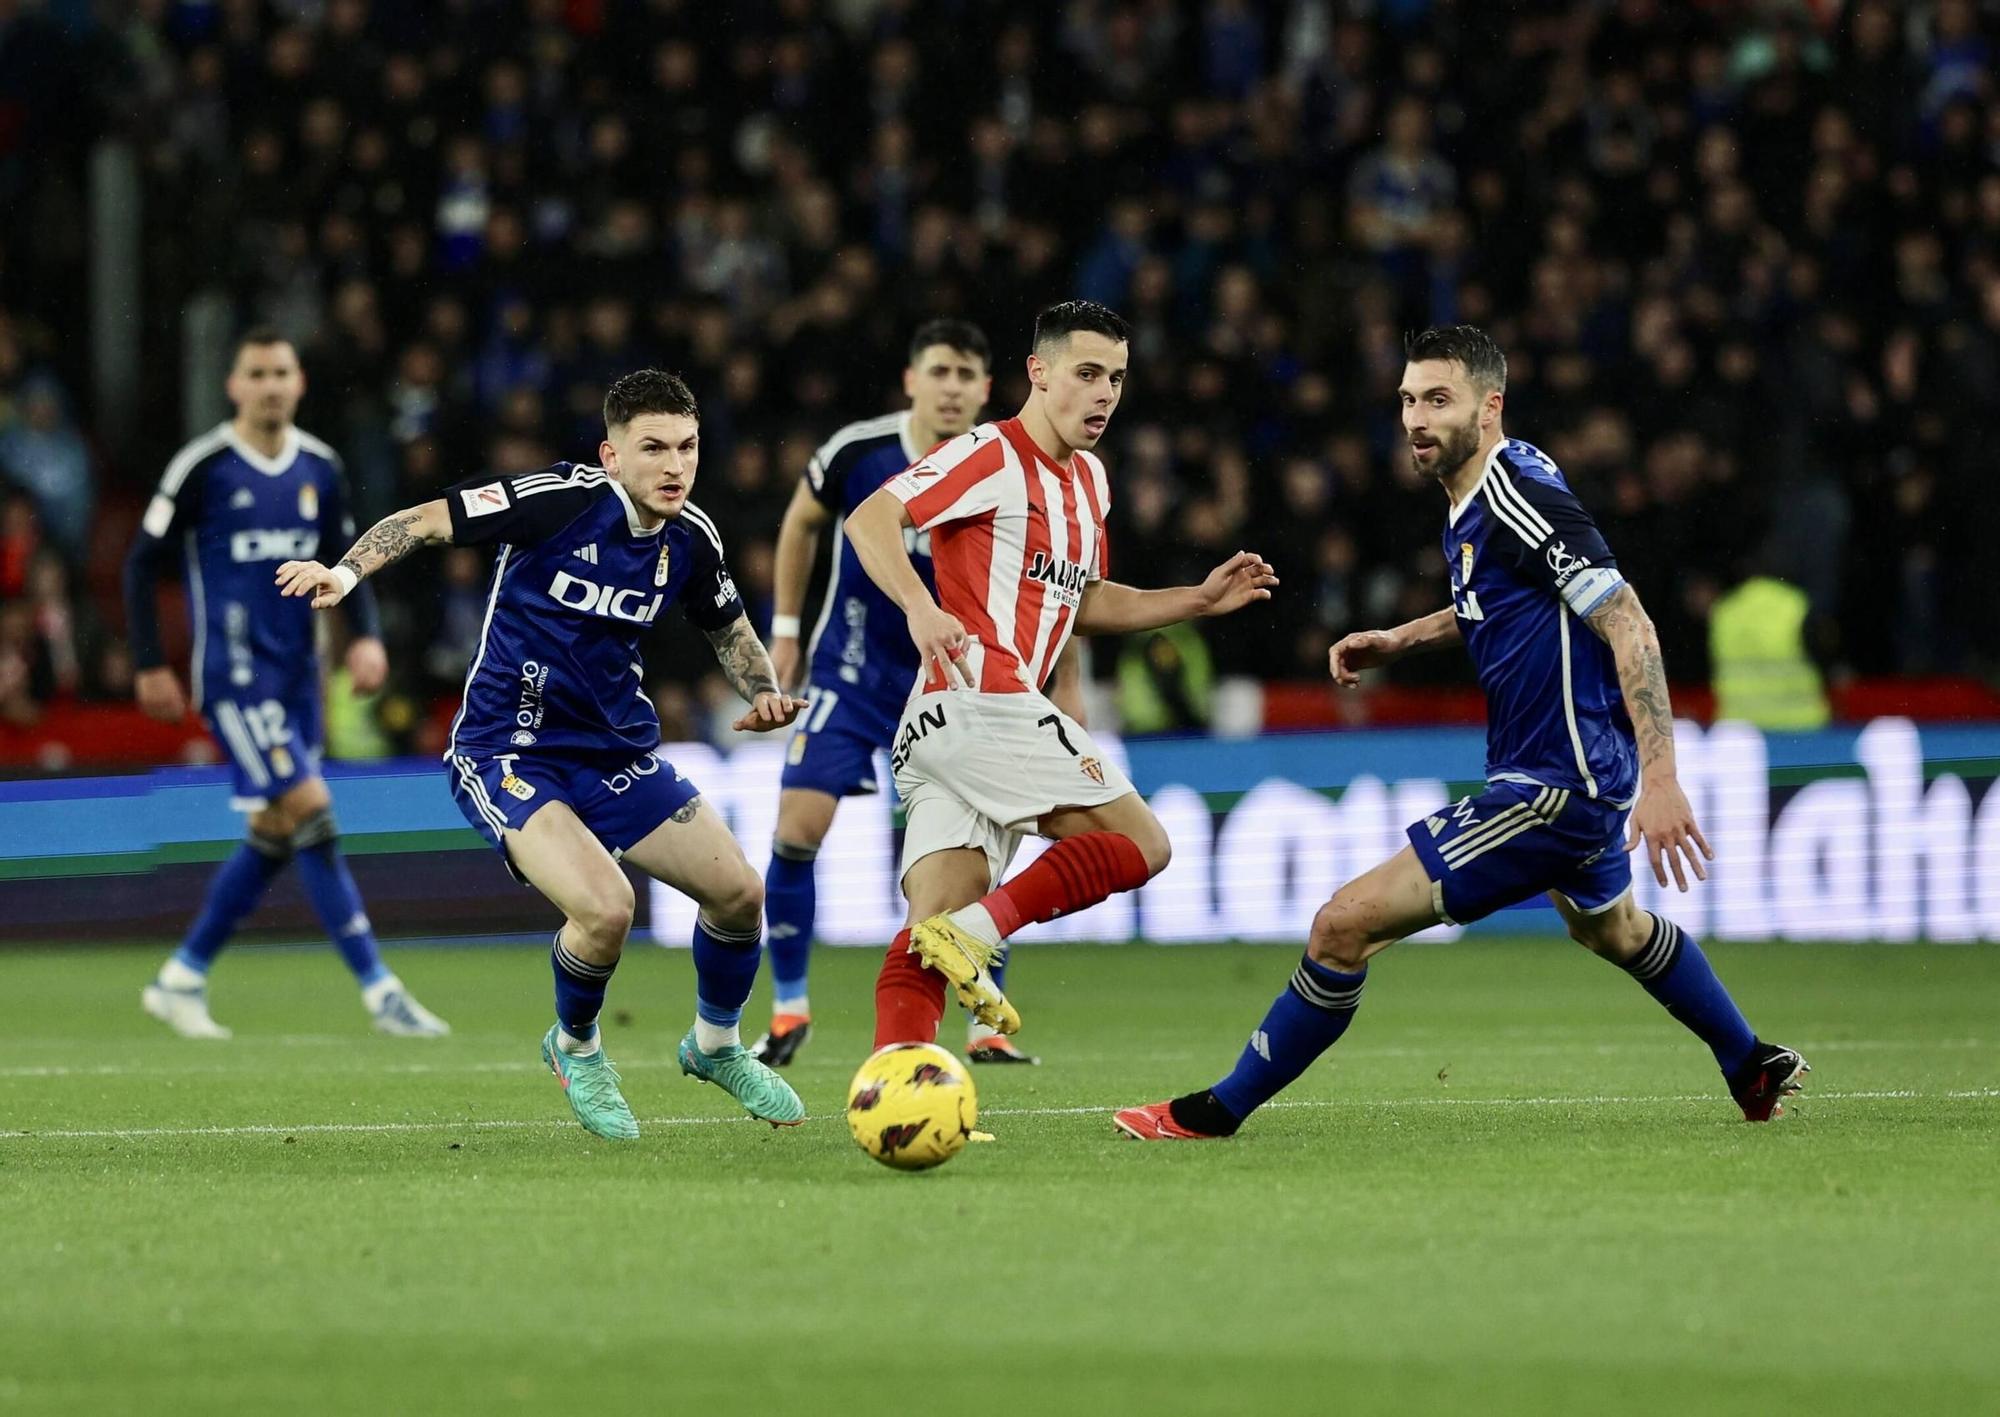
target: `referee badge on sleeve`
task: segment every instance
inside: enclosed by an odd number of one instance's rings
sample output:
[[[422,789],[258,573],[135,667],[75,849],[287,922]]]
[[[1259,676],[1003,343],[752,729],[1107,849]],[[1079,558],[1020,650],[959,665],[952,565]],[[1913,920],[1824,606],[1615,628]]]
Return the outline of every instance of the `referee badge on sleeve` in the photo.
[[[655,572],[655,585],[662,588],[668,583],[670,572],[670,547],[663,537]]]

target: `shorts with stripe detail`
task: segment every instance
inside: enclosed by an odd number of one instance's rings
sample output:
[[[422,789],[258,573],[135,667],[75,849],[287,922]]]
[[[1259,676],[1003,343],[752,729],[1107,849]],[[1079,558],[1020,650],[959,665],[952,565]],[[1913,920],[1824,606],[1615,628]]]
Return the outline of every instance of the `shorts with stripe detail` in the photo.
[[[1587,914],[1609,907],[1631,887],[1631,871],[1622,839],[1627,810],[1568,789],[1513,782],[1494,782],[1481,793],[1457,801],[1436,814],[1408,825],[1406,834],[1433,883],[1433,897],[1447,922],[1465,924],[1553,890]]]
[[[453,799],[468,822],[500,853],[514,877],[528,885],[507,854],[504,829],[521,829],[537,810],[553,801],[565,803],[616,860],[699,794],[695,785],[657,753],[630,756],[505,753],[485,756],[455,755],[446,761]]]
[[[315,678],[309,689],[260,697],[251,694],[227,698],[207,698],[201,713],[232,769],[231,807],[245,813],[260,811],[300,783],[319,774],[322,751],[322,711]]]

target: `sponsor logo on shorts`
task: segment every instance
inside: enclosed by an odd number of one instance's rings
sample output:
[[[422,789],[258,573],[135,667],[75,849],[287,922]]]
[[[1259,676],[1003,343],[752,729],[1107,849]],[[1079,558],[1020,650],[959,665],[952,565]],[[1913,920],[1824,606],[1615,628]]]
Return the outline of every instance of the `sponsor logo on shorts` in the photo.
[[[532,746],[537,740],[535,734],[525,729],[521,729],[512,734],[509,741],[512,745],[521,747]]]
[[[1084,774],[1100,786],[1104,785],[1106,779],[1102,764],[1098,758],[1091,756],[1085,756],[1079,759],[1079,767]]]
[[[916,744],[926,738],[932,729],[946,727],[945,708],[941,705],[924,708],[917,718],[906,727],[898,738],[891,754],[892,771],[900,771],[908,761],[911,752]]]
[[[517,730],[532,730],[541,726],[544,714],[544,696],[550,668],[538,661],[528,660],[521,664],[519,672],[520,687],[516,718]],[[527,746],[535,741],[531,732],[524,743],[518,733],[514,740],[517,746]]]
[[[628,768],[600,781],[613,795],[622,795],[633,788],[640,779],[656,774],[662,765],[662,759],[649,753],[631,764]],[[682,780],[676,769],[675,781]]]

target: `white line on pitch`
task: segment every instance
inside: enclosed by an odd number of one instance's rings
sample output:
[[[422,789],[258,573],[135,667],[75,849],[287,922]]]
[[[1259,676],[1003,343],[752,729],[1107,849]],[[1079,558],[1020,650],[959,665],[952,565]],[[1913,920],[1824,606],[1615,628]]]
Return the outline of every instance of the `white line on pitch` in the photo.
[[[379,1134],[497,1130],[564,1129],[575,1124],[565,1120],[476,1120],[384,1123],[319,1123],[113,1129],[57,1129],[33,1131],[0,1131],[0,1141],[47,1139],[140,1139],[178,1137],[343,1134]],[[1435,1097],[1392,1099],[1364,1098],[1278,1100],[1266,1105],[1266,1110],[1353,1108],[1389,1109],[1414,1106],[1524,1107],[1673,1105],[1719,1101],[1714,1093],[1645,1096]],[[1912,1090],[1835,1091],[1801,1094],[1798,1103],[1857,1100],[1964,1100],[2000,1098],[2000,1087],[1932,1092]],[[982,1118],[1111,1115],[1111,1104],[1052,1108],[1006,1108],[982,1110]],[[748,1123],[748,1117],[660,1117],[641,1119],[646,1126],[685,1126]],[[820,1114],[807,1121],[829,1121],[835,1114]]]
[[[1532,1043],[1486,1042],[1468,1050],[1443,1040],[1427,1045],[1355,1045],[1341,1049],[1340,1057],[1359,1059],[1449,1059],[1455,1051],[1470,1057],[1601,1056],[1660,1050],[1657,1042],[1605,1043]],[[239,1064],[218,1063],[195,1066],[162,1066],[142,1064],[37,1064],[0,1067],[0,1079],[137,1076],[157,1077],[242,1075]],[[316,1074],[331,1072],[406,1075],[509,1073],[540,1073],[545,1066],[529,1059],[446,1062],[382,1063],[357,1055],[341,1064],[316,1066]],[[1994,1046],[1987,1040],[1964,1038],[1942,1040],[1870,1039],[1800,1042],[1797,1046],[1807,1054],[1877,1051],[1970,1051]],[[1189,1050],[1141,1049],[1108,1054],[1063,1054],[1058,1061],[1067,1064],[1144,1061],[1186,1061],[1197,1056]],[[675,1057],[623,1059],[618,1066],[625,1071],[678,1066]]]

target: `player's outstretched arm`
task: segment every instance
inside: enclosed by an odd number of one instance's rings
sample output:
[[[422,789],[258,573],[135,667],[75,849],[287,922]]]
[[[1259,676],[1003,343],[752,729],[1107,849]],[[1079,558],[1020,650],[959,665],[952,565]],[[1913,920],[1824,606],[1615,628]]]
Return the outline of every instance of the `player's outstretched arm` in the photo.
[[[1350,633],[1329,650],[1329,671],[1335,682],[1342,687],[1350,688],[1358,686],[1360,671],[1383,666],[1409,655],[1444,648],[1462,641],[1454,610],[1447,608],[1388,630],[1375,630]]]
[[[725,676],[737,692],[752,705],[749,711],[732,725],[737,731],[766,732],[789,725],[807,705],[807,701],[789,696],[780,688],[772,661],[746,615],[742,615],[725,627],[705,631]]]
[[[1634,727],[1641,764],[1641,795],[1631,817],[1628,852],[1644,840],[1657,882],[1666,886],[1669,866],[1678,889],[1688,890],[1682,857],[1697,879],[1706,879],[1704,859],[1714,859],[1677,779],[1672,713],[1662,656],[1655,628],[1631,586],[1625,583],[1589,614],[1586,622],[1613,650],[1623,700]]]
[[[870,495],[845,522],[845,534],[869,576],[906,614],[910,634],[925,666],[937,662],[947,683],[975,687],[964,660],[967,635],[960,621],[941,609],[913,565],[904,540],[904,530],[915,525],[905,503],[885,488]]]
[[[384,567],[399,561],[421,546],[448,544],[453,536],[447,503],[439,499],[391,514],[362,535],[331,570],[316,561],[288,561],[277,569],[276,580],[283,596],[310,596],[312,609],[326,609],[340,603],[363,578]]]
[[[834,515],[815,495],[806,481],[800,481],[782,519],[775,550],[771,654],[780,687],[788,691],[801,683],[803,667],[800,620],[820,532]]]
[[[1077,634],[1116,634],[1156,629],[1194,619],[1230,614],[1256,601],[1270,600],[1271,588],[1280,584],[1272,567],[1255,552],[1240,551],[1213,570],[1201,584],[1148,591],[1105,580],[1093,581],[1084,588],[1076,618]]]

